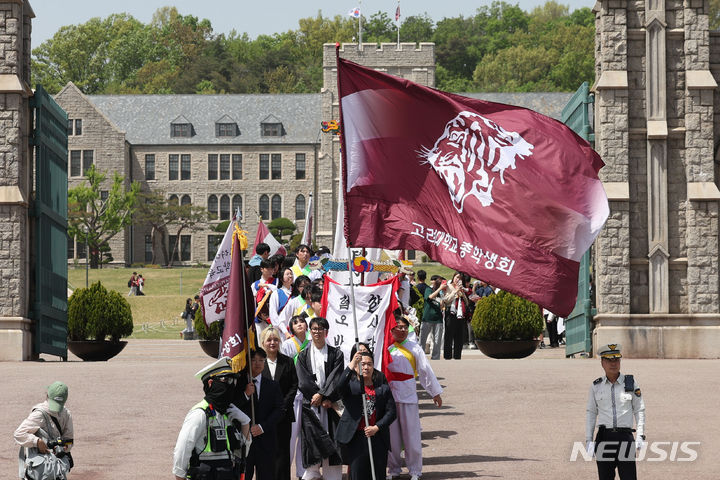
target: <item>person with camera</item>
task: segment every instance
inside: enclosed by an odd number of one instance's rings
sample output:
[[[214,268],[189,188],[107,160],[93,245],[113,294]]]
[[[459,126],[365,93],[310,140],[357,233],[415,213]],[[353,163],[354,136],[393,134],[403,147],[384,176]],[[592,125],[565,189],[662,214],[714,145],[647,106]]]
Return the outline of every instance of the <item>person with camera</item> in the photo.
[[[46,401],[34,406],[29,415],[18,427],[14,433],[15,442],[21,446],[19,470],[19,478],[26,479],[26,470],[32,467],[32,457],[37,454],[44,455],[53,454],[59,459],[63,460],[59,466],[66,474],[73,465],[72,457],[70,451],[72,447],[74,433],[72,416],[69,410],[64,407],[68,397],[68,388],[64,383],[57,381],[47,387]]]
[[[203,401],[193,406],[186,416],[179,434],[174,451],[173,473],[177,480],[187,479],[198,480],[237,480],[244,471],[244,459],[250,431],[250,418],[238,408],[231,403],[237,378],[231,367],[231,363],[229,357],[222,357],[200,370],[195,376],[202,381],[205,394]]]

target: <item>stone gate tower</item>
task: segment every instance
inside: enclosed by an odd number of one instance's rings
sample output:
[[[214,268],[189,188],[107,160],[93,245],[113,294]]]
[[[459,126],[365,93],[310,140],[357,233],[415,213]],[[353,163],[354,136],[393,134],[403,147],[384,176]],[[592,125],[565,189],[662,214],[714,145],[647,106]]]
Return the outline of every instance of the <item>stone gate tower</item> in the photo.
[[[718,234],[718,168],[716,160],[720,106],[716,79],[720,73],[720,32],[709,32],[707,0],[603,0],[596,2],[596,53],[595,116],[596,148],[606,163],[600,173],[608,194],[611,212],[605,228],[596,241],[595,260],[597,311],[593,345],[620,341],[630,356],[669,358],[720,357],[720,298]]]
[[[0,360],[28,360],[32,355],[32,339],[28,297],[30,268],[30,245],[28,208],[30,199],[32,162],[28,139],[30,129],[29,98],[32,94],[30,87],[30,39],[31,21],[34,14],[27,0],[0,1],[0,223],[3,227],[0,233]]]
[[[364,43],[361,47],[357,44],[344,44],[339,48],[341,57],[368,67],[431,87],[435,87],[435,68],[434,43],[399,43],[384,43],[379,46],[373,43]],[[337,209],[337,203],[340,181],[340,143],[338,137],[327,134],[322,134],[316,177],[318,198],[316,200],[317,224],[316,241],[318,245],[329,245],[332,249]],[[324,44],[323,58],[322,121],[339,120],[339,100],[337,86],[336,51],[335,44]]]

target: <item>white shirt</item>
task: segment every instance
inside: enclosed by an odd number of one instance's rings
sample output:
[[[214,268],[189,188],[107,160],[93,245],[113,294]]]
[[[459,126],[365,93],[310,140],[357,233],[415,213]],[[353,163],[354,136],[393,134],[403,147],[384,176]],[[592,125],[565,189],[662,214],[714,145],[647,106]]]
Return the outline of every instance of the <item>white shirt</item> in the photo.
[[[408,308],[410,306],[409,301],[410,303],[410,288],[411,288],[409,280],[406,278],[401,281],[397,294],[398,298],[402,304],[404,308]]]
[[[29,448],[37,446],[38,437],[36,434],[39,428],[42,428],[46,433],[52,437],[56,437],[60,433],[52,420],[50,425],[46,425],[45,419],[42,413],[44,411],[48,416],[56,418],[62,429],[62,437],[65,439],[74,439],[73,423],[70,411],[66,407],[57,413],[50,411],[47,399],[45,402],[35,405],[27,418],[18,427],[14,433],[15,440],[18,445]]]
[[[310,357],[313,373],[315,374],[316,384],[322,389],[326,380],[325,369],[325,363],[327,362],[328,354],[327,343],[319,350],[312,342],[309,346],[310,350]]]
[[[277,360],[275,361],[272,360],[268,357],[266,360],[267,364],[273,380],[275,379],[275,374],[277,366]]]
[[[205,411],[200,408],[193,408],[188,413],[185,418],[176,443],[174,451],[174,456],[172,473],[177,476],[182,478],[186,477],[190,459],[193,451],[202,452],[205,447],[207,431],[207,424]],[[214,421],[225,429],[226,423],[222,415],[217,414]],[[213,454],[203,454],[209,457],[216,455],[220,458],[227,458],[227,453],[224,451]],[[240,450],[234,452],[236,456],[240,457]]]
[[[271,324],[277,328],[287,337],[289,336],[288,321],[285,316],[281,315],[285,310],[284,308],[278,313],[279,301],[279,295],[275,290],[269,300],[269,313]],[[291,301],[290,295],[292,291],[288,288],[282,287],[281,288],[287,295],[288,299],[284,307],[287,307]]]
[[[265,284],[266,280],[262,278],[261,279],[257,281],[257,288],[256,286],[256,282],[251,283],[251,288],[253,295],[254,298],[257,298],[258,291],[262,288],[265,288],[273,291],[277,289],[277,287],[272,283],[266,283]]]
[[[389,385],[396,403],[418,403],[418,399],[413,367],[407,358],[397,348],[391,351],[392,362],[388,364],[388,371],[412,375],[412,377],[402,381],[397,380],[389,381]],[[418,344],[408,338],[402,345],[415,356],[415,361],[419,382],[432,398],[442,393],[443,391],[423,351]],[[392,348],[391,344],[388,348]]]
[[[600,377],[600,381],[591,385],[588,397],[586,421],[586,441],[592,441],[597,419],[597,425],[604,425],[608,428],[632,428],[636,421],[637,436],[644,435],[645,413],[644,403],[638,383],[634,381],[633,392],[625,392],[624,380],[626,375],[620,374],[615,383],[610,383],[606,376]]]

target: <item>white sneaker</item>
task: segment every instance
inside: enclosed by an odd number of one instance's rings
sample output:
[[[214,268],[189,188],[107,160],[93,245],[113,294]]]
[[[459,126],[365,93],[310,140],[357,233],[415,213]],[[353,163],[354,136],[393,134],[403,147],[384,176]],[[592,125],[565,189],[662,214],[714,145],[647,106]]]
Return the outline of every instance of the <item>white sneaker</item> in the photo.
[[[412,475],[410,480],[419,480],[420,477],[417,475]]]

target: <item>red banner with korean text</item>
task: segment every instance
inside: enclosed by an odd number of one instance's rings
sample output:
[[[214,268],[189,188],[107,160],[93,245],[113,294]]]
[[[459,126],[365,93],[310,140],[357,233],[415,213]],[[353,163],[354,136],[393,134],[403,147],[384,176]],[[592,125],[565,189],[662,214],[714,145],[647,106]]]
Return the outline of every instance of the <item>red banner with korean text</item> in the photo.
[[[421,250],[437,261],[528,299],[561,316],[569,314],[576,302],[579,262],[605,223],[609,210],[606,194],[597,174],[604,163],[590,145],[562,123],[528,109],[478,100],[435,90],[338,58],[338,84],[340,95],[343,161],[343,187],[345,211],[345,236],[351,247],[374,247]]]

